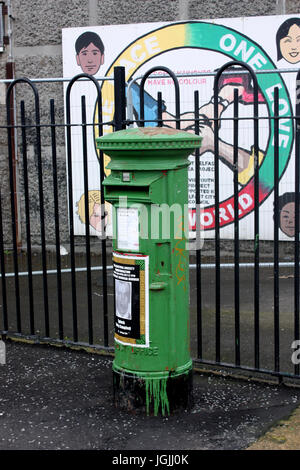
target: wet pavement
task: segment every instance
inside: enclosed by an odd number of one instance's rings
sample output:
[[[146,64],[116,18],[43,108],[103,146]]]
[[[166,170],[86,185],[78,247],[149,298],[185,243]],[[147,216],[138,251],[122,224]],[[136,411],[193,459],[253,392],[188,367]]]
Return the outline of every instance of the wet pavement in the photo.
[[[194,373],[194,406],[192,410],[165,417],[147,417],[140,413],[130,414],[114,409],[112,395],[112,358],[63,348],[7,342],[7,364],[0,367],[0,450],[85,449],[108,450],[233,450],[246,449],[278,421],[286,418],[300,403],[300,389],[251,381],[234,380],[221,376],[211,376],[201,373]],[[293,374],[294,368],[291,359],[291,345],[294,338],[293,269],[285,266],[279,272],[280,310],[279,336],[280,344],[280,371]],[[260,366],[271,371],[274,367],[274,273],[272,268],[262,268],[260,274]],[[248,367],[254,366],[254,323],[253,300],[254,276],[253,269],[240,268],[240,339],[241,365]],[[234,269],[223,268],[221,272],[221,361],[228,363],[235,363],[235,346]],[[215,335],[215,274],[213,269],[203,268],[201,284],[202,356],[204,360],[214,361],[216,348]],[[93,344],[103,345],[103,300],[101,272],[92,271],[93,320]],[[86,272],[78,272],[76,277],[79,341],[88,343],[87,288]],[[73,320],[70,273],[63,273],[62,280],[64,339],[73,341]],[[34,296],[35,330],[37,337],[45,335],[45,321],[42,276],[34,276]],[[197,282],[195,269],[190,270],[191,356],[197,356]],[[48,275],[50,318],[50,337],[59,338],[56,275]],[[30,334],[29,294],[27,277],[20,277],[22,334]],[[16,331],[14,278],[9,276],[7,283],[10,331]],[[109,345],[113,346],[113,302],[112,273],[108,270],[108,307]],[[85,256],[76,263],[85,267]],[[96,256],[92,264],[98,266],[99,260]],[[65,259],[63,267],[67,268],[69,264]],[[38,260],[34,269],[40,268]],[[53,260],[48,265],[53,268]]]
[[[194,359],[197,355],[197,343],[201,340],[203,360],[214,361],[216,356],[216,331],[215,270],[203,268],[201,283],[201,308],[202,338],[198,337],[197,286],[196,269],[190,269],[190,307],[191,329],[191,355]],[[278,336],[280,351],[280,371],[292,375],[295,369],[291,359],[293,351],[292,346],[295,336],[294,327],[294,276],[292,267],[282,267],[279,274],[279,301],[280,307]],[[260,302],[259,325],[260,368],[273,371],[275,364],[274,352],[275,348],[274,318],[274,273],[272,268],[260,268]],[[240,352],[240,361],[243,366],[253,368],[255,356],[254,283],[254,269],[240,268],[240,308],[239,312]],[[234,269],[222,268],[220,297],[221,301],[221,336],[220,341],[221,363],[235,364],[236,329]],[[93,337],[91,344],[104,346],[104,329],[102,271],[92,271],[91,278]],[[76,306],[78,337],[78,342],[89,343],[89,326],[86,272],[76,272],[77,299]],[[74,341],[74,324],[71,283],[71,276],[69,272],[62,275],[63,327],[63,339]],[[33,276],[34,298],[34,330],[37,337],[47,337],[45,323],[43,277],[39,275]],[[56,274],[50,274],[48,278],[49,322],[49,338],[59,339],[59,322],[57,284]],[[25,276],[20,278],[21,318],[22,335],[30,335],[30,305],[28,280]],[[10,276],[7,280],[8,323],[9,332],[17,332],[16,300],[14,278]],[[108,294],[108,332],[109,346],[113,347],[114,326],[113,322],[114,314],[112,269],[107,271]],[[2,326],[2,305],[0,305],[0,326]],[[94,263],[99,263],[99,259],[93,259]],[[84,257],[81,262],[84,266]]]
[[[6,346],[6,364],[0,364],[0,450],[84,449],[117,450],[232,450],[245,449],[279,420],[286,418],[300,403],[300,389],[290,387],[235,380],[220,376],[212,376],[194,373],[194,406],[192,410],[180,412],[168,417],[145,416],[140,412],[133,414],[115,409],[112,398],[112,358],[70,349],[16,343],[7,341]]]

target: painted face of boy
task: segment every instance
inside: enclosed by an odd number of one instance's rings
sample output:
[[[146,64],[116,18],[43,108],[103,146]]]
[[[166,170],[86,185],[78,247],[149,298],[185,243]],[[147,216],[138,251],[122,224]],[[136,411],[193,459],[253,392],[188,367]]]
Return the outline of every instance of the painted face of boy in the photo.
[[[77,64],[82,68],[83,72],[91,75],[95,75],[98,71],[100,67],[104,62],[104,54],[101,54],[101,52],[92,42],[86,47],[81,49],[78,55],[76,56]]]
[[[300,27],[295,24],[290,27],[287,36],[282,38],[280,41],[280,50],[282,55],[284,59],[290,63],[294,64],[300,61]]]
[[[295,235],[295,205],[294,201],[289,203],[285,204],[282,208],[280,212],[280,227],[283,232],[288,236],[290,237],[294,237]]]

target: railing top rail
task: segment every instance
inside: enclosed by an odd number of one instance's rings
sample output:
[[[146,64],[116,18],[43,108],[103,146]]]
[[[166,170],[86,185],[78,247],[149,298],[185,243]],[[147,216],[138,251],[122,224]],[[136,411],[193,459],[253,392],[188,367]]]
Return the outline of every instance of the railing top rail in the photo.
[[[30,79],[31,82],[36,83],[43,83],[43,82],[48,83],[55,82],[53,83],[60,82],[70,82],[73,78],[74,77],[69,77],[63,78],[65,77],[55,77],[53,78],[36,78]],[[94,78],[98,81],[112,81],[115,79],[112,77],[96,77]],[[1,78],[0,83],[9,84],[16,80],[14,79],[2,79]],[[84,78],[82,78],[81,81],[87,81],[90,79]]]
[[[33,78],[29,81],[36,83],[40,83],[63,82],[67,82],[71,81],[73,77],[52,77],[48,78]],[[255,74],[280,73],[297,73],[299,70],[299,68],[286,68],[282,69],[253,70]],[[211,76],[215,76],[217,73],[217,71],[211,71],[213,72],[206,71],[201,72],[193,73],[176,74],[175,72],[176,77],[192,77]],[[94,77],[98,81],[112,81],[115,79],[112,77]],[[8,84],[12,83],[15,79],[0,79],[0,83]],[[161,77],[161,74],[152,74],[147,78],[157,78]],[[244,70],[237,70],[236,72],[240,74],[243,73],[245,74],[250,72]],[[143,78],[144,75],[140,75],[142,76],[135,77],[133,81],[136,81]],[[222,72],[225,74],[231,74],[235,71],[229,71],[227,72]],[[87,79],[82,79],[83,81],[87,81]]]

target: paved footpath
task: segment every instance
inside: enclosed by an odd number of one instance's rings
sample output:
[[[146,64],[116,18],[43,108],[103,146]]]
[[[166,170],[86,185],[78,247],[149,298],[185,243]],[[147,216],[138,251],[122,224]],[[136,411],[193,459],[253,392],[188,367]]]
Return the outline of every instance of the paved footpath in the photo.
[[[112,359],[95,354],[52,347],[6,342],[6,365],[0,365],[0,450],[19,449],[53,449],[144,450],[189,450],[246,449],[278,422],[287,422],[287,418],[300,404],[300,389],[256,383],[248,381],[238,381],[222,377],[215,377],[194,373],[194,395],[195,405],[192,410],[168,417],[147,417],[140,413],[130,414],[115,409],[112,400],[112,376],[111,371]]]
[[[300,450],[300,406],[286,419],[281,420],[266,433],[250,446],[247,450]]]

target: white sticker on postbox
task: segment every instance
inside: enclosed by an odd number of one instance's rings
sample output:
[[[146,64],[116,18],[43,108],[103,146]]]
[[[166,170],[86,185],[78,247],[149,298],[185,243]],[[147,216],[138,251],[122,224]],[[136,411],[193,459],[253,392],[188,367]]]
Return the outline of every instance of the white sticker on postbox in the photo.
[[[117,243],[118,249],[122,250],[139,251],[139,213],[137,208],[125,208],[121,207],[117,209]]]

